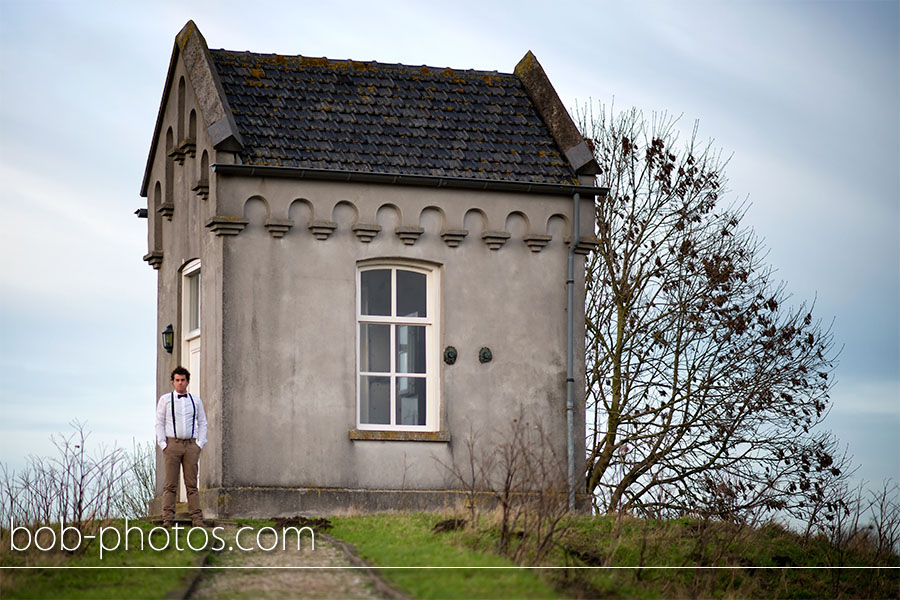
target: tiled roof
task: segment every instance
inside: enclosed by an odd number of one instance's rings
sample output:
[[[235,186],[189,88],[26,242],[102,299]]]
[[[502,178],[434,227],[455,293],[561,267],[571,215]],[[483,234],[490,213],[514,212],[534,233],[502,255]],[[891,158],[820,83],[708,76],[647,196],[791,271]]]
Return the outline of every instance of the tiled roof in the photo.
[[[212,57],[244,146],[239,156],[245,164],[544,183],[577,184],[575,175],[534,106],[520,80],[513,74],[461,70],[212,50]]]

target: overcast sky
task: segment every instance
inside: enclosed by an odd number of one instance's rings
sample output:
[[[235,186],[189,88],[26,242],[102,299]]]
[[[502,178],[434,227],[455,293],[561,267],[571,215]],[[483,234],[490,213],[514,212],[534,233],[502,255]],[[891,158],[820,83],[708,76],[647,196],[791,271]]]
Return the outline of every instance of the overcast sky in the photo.
[[[770,248],[769,259],[797,301],[816,299],[816,314],[833,327],[837,346],[843,346],[828,426],[848,445],[865,480],[900,479],[900,55],[898,1],[558,2],[265,2],[189,1],[117,2],[0,0],[0,378],[0,462],[19,468],[27,454],[50,454],[49,434],[66,431],[72,418],[86,421],[94,442],[127,446],[153,437],[156,272],[140,259],[147,251],[146,221],[135,218],[134,210],[147,204],[138,195],[175,36],[189,18],[195,21],[211,48],[510,72],[529,48],[537,56],[569,110],[598,103],[680,115],[685,132],[699,119],[701,135],[732,156],[728,169],[732,199],[751,202],[747,220]]]

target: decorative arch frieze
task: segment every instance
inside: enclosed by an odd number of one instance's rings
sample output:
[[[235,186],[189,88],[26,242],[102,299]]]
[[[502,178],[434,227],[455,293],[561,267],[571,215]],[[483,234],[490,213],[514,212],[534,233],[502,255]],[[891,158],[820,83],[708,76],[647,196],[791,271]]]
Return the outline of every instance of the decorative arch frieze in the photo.
[[[446,207],[428,204],[421,208],[413,208],[416,220],[404,221],[404,211],[412,210],[408,205],[389,202],[381,204],[373,213],[371,207],[364,212],[358,203],[350,200],[340,200],[322,203],[306,198],[294,198],[287,206],[287,218],[281,218],[284,208],[281,200],[255,195],[246,199],[240,217],[220,215],[210,220],[207,227],[217,235],[236,235],[248,227],[264,226],[273,238],[282,238],[291,231],[308,231],[319,241],[329,240],[335,233],[352,233],[360,243],[370,243],[386,230],[390,232],[405,245],[413,246],[424,236],[439,236],[448,247],[457,248],[468,238],[480,239],[490,251],[496,251],[506,246],[509,240],[521,240],[531,252],[538,253],[552,243],[571,244],[569,217],[562,213],[549,214],[539,208],[528,211],[518,209],[499,214],[493,207],[470,206],[465,212],[453,210],[454,218],[449,220]],[[577,254],[587,254],[596,244],[590,239],[580,239],[576,249]],[[205,151],[199,161],[204,164]],[[374,222],[366,222],[374,217]]]

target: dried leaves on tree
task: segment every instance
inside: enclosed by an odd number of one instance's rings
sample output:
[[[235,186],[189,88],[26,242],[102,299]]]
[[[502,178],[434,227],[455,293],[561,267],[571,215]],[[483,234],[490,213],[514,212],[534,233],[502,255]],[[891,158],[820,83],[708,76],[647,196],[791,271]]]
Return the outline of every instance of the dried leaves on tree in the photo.
[[[831,334],[813,315],[809,303],[791,307],[784,285],[775,280],[763,248],[751,229],[743,225],[744,206],[726,203],[725,160],[708,145],[699,144],[695,133],[685,144],[677,141],[676,120],[662,116],[649,122],[636,110],[615,115],[603,109],[582,122],[602,171],[598,184],[609,188],[609,196],[597,204],[596,234],[600,245],[587,264],[587,384],[588,424],[586,486],[601,511],[636,510],[651,514],[672,514],[704,508],[733,518],[746,509],[798,509],[825,479],[842,473],[832,436],[815,428],[827,414],[835,357]]]

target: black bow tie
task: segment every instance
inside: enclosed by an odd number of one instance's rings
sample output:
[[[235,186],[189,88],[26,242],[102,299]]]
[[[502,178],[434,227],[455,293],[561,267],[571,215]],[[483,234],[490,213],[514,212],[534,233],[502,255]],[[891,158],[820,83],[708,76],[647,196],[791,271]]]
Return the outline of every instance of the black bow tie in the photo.
[[[177,398],[185,398],[189,396],[186,394],[178,394]]]

